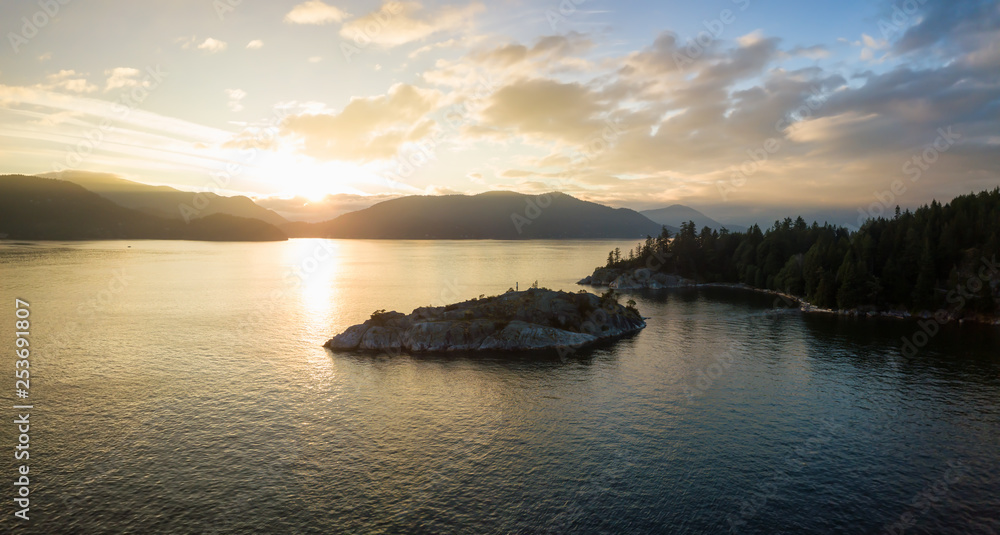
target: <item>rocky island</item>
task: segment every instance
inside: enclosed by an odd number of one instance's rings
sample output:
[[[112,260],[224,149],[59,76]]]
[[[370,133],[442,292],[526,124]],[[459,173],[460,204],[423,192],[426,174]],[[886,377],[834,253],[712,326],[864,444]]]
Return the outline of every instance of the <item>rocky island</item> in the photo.
[[[584,291],[573,293],[533,288],[525,291],[510,291],[498,296],[480,298],[440,307],[420,307],[407,315],[399,312],[375,311],[369,320],[349,328],[326,343],[325,347],[335,351],[405,351],[413,353],[469,351],[534,351],[583,347],[637,332],[647,325],[631,301],[625,306],[618,303],[614,292],[609,291],[601,297]]]

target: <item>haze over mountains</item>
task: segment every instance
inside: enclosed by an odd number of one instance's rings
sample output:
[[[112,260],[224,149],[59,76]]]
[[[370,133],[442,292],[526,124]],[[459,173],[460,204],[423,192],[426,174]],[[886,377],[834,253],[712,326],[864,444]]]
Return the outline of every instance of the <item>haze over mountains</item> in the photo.
[[[723,227],[733,232],[741,232],[745,231],[747,227],[731,224],[722,224],[699,211],[683,205],[676,204],[665,208],[650,210],[646,210],[638,212],[655,222],[670,227],[679,228],[682,223],[689,222],[694,222],[697,229],[701,229],[707,226],[715,230],[721,230]]]

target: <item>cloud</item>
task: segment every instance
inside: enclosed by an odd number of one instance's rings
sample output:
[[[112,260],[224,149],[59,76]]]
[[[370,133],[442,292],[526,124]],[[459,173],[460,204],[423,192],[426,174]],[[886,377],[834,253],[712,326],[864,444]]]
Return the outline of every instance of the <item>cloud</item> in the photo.
[[[862,61],[870,61],[874,60],[875,51],[882,50],[889,47],[889,43],[883,39],[878,40],[867,34],[862,34],[861,42],[864,45],[860,54],[859,57]],[[879,62],[883,61],[886,56],[884,55],[877,61]]]
[[[892,47],[895,54],[907,54],[929,49],[939,48],[945,54],[967,53],[977,50],[996,42],[1000,28],[1000,5],[994,1],[956,0],[926,0],[921,11],[908,16],[905,20],[898,20],[890,16],[886,21],[891,25],[884,27],[887,38],[898,38]]]
[[[97,91],[98,87],[88,82],[85,74],[79,73],[73,70],[61,70],[56,73],[47,75],[44,83],[36,85],[37,88],[48,90],[59,90],[74,93],[89,93]]]
[[[887,41],[883,40],[877,40],[869,35],[867,34],[862,34],[862,41],[866,47],[870,48],[874,50],[879,50],[888,47]]]
[[[305,154],[321,159],[335,159],[364,162],[392,158],[405,144],[418,142],[432,133],[434,122],[426,116],[441,104],[443,97],[439,91],[423,89],[407,84],[395,84],[385,95],[363,98],[354,98],[340,113],[298,114],[287,117],[283,123],[283,133],[301,140]]]
[[[46,52],[38,56],[38,60],[43,62],[46,61],[50,60],[53,56],[54,55],[50,52]]]
[[[437,49],[448,48],[454,48],[460,45],[460,40],[452,38],[445,41],[422,46],[408,54],[408,58],[413,59],[423,54]]]
[[[565,83],[549,79],[531,79],[512,83],[501,88],[491,95],[481,115],[481,124],[487,128],[495,128],[501,137],[505,131],[547,140],[556,140],[574,143],[583,143],[588,137],[601,130],[599,115],[607,108],[596,93],[580,83]]]
[[[310,0],[297,5],[286,15],[284,19],[286,23],[313,25],[323,25],[336,22],[338,23],[350,17],[351,15],[334,6],[329,5],[319,0]]]
[[[231,111],[236,112],[242,111],[244,108],[241,102],[247,95],[247,93],[241,89],[226,89],[225,93],[228,99],[227,106]]]
[[[106,70],[105,73],[108,77],[106,81],[104,92],[119,88],[148,87],[150,83],[149,79],[141,80],[142,72],[134,68],[121,67]]]
[[[179,37],[173,41],[181,44],[181,48],[185,50],[197,49],[202,50],[211,54],[225,50],[228,46],[225,41],[221,41],[209,37],[200,43],[197,37],[192,35],[184,37]]]
[[[821,59],[829,57],[831,54],[828,48],[822,45],[816,45],[808,47],[797,46],[788,52],[789,57],[805,57],[811,59]]]
[[[263,41],[258,39],[249,42],[246,46],[247,49],[254,50],[259,49],[263,47]]]
[[[201,50],[210,53],[215,53],[223,51],[228,47],[227,43],[210,37],[199,43],[196,36],[186,36],[175,39],[175,42],[181,43],[181,47],[186,50],[195,49]]]
[[[421,3],[416,1],[402,2],[391,0],[384,3],[380,9],[358,19],[345,23],[339,32],[342,37],[351,40],[360,45],[371,43],[387,48],[391,48],[412,42],[422,40],[441,32],[469,28],[475,15],[483,11],[485,7],[482,3],[477,1],[461,7],[451,6],[442,7],[432,12],[426,11]]]
[[[318,63],[322,61],[324,59],[320,56],[313,56],[306,60],[310,63]]]
[[[0,151],[0,164],[8,169],[19,168],[51,169],[57,167],[92,169],[105,166],[112,166],[122,172],[145,174],[150,172],[159,173],[165,182],[171,182],[169,176],[196,176],[210,170],[224,170],[226,162],[219,159],[219,153],[208,154],[193,147],[199,142],[211,145],[231,134],[218,129],[153,113],[136,106],[124,114],[121,100],[112,101],[41,87],[48,84],[33,86],[0,86],[0,102],[5,111],[0,117],[0,135],[9,140],[4,151]],[[100,131],[99,146],[91,157],[74,150],[67,150],[67,139],[82,139],[83,134]],[[78,73],[63,77],[72,81]]]
[[[499,46],[490,50],[470,53],[467,57],[478,64],[506,71],[509,74],[527,75],[532,74],[563,72],[577,68],[587,70],[591,65],[580,57],[595,45],[588,37],[575,32],[565,35],[543,36],[531,47],[513,43]]]
[[[198,49],[206,51],[209,53],[215,53],[220,52],[226,49],[228,45],[224,42],[209,37],[205,39],[202,43],[197,46]]]

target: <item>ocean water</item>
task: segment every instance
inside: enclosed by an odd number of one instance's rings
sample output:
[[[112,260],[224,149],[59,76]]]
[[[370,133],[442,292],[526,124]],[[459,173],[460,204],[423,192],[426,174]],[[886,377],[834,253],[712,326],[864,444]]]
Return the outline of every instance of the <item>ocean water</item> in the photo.
[[[651,291],[629,294],[647,319],[647,329],[612,346],[560,358],[332,354],[320,347],[328,338],[380,309],[408,311],[531,285],[577,291],[575,282],[604,261],[608,250],[632,242],[564,242],[295,240],[263,244],[140,241],[0,243],[0,291],[4,305],[0,344],[14,349],[14,297],[31,303],[30,521],[13,518],[15,409],[5,409],[0,426],[2,532],[29,533],[966,533],[1000,533],[1000,328],[983,326],[944,326],[915,357],[900,353],[901,338],[918,332],[916,322],[802,315],[768,296],[723,289]],[[0,364],[4,400],[15,404],[12,350]]]

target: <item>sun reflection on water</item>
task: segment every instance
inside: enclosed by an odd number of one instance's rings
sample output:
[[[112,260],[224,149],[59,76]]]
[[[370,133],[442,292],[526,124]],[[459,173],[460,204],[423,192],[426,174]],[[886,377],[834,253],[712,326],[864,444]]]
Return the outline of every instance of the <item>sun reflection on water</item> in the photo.
[[[315,239],[299,239],[290,241],[286,254],[285,262],[293,275],[290,279],[293,284],[297,284],[302,310],[309,321],[329,326],[331,323],[337,289],[337,276],[341,269],[341,246],[335,240]]]

